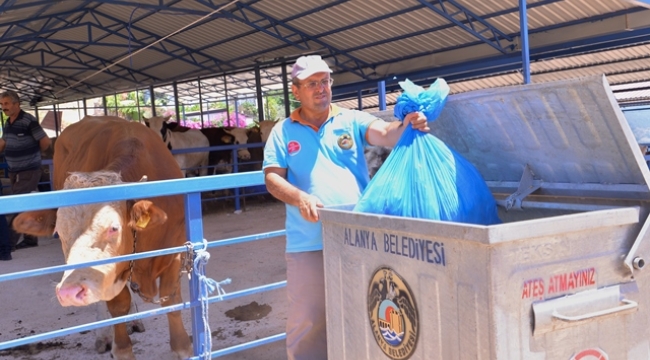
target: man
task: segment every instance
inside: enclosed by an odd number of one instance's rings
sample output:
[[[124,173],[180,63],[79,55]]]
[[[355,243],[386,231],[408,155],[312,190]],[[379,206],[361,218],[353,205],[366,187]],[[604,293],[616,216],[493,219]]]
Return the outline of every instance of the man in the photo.
[[[7,223],[5,215],[0,215],[0,261],[5,261],[12,260],[11,251],[12,247],[10,243],[10,232],[9,227]]]
[[[332,104],[330,69],[320,56],[303,56],[298,59],[292,68],[292,93],[301,104],[288,118],[277,124],[273,129],[265,147],[264,168],[266,186],[272,195],[286,204],[286,235],[287,291],[290,309],[287,322],[287,352],[289,360],[310,360],[327,359],[326,337],[325,292],[322,247],[322,236],[318,210],[324,206],[356,203],[369,181],[368,169],[364,156],[363,148],[368,145],[393,147],[408,124],[421,131],[429,131],[425,117],[417,113],[407,114],[403,125],[399,122],[386,122],[362,111],[340,109]]]
[[[25,194],[37,190],[37,186],[41,176],[41,152],[49,148],[51,141],[34,116],[21,110],[19,96],[13,91],[6,91],[0,95],[0,104],[4,113],[8,118],[5,124],[0,142],[0,153],[4,152],[5,158],[9,168],[9,175],[11,184],[12,194]],[[12,230],[11,245],[18,249],[23,248],[37,246],[38,242],[36,237],[25,235],[23,242],[16,244],[19,236]]]

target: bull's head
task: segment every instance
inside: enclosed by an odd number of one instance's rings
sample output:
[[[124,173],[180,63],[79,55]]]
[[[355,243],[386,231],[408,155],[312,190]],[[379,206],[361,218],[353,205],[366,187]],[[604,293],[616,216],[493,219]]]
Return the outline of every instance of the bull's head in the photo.
[[[279,122],[272,120],[265,120],[260,122],[259,121],[258,125],[261,135],[261,141],[265,143],[266,143],[270,135],[272,128]]]
[[[171,143],[170,135],[170,131],[168,127],[168,122],[172,116],[160,117],[162,116],[155,116],[150,118],[143,117],[145,125],[153,130],[160,135],[164,143],[171,149],[170,141]]]
[[[14,229],[19,232],[37,235],[51,235],[55,230],[59,234],[66,263],[73,264],[88,261],[105,259],[134,252],[134,239],[137,233],[164,223],[167,218],[166,213],[149,201],[120,201],[63,207],[56,210],[43,210],[23,213],[17,216],[13,223]],[[62,306],[83,306],[99,301],[111,300],[123,289],[130,274],[129,262],[120,262],[66,271],[56,289],[58,299]],[[112,172],[94,172],[92,173],[72,173],[65,181],[64,189],[82,188],[118,184],[122,182],[119,174]]]
[[[225,132],[233,136],[234,138],[234,144],[240,145],[247,144],[248,138],[247,132],[245,128],[238,128],[224,128]],[[251,156],[247,148],[240,148],[237,153],[239,158],[245,160],[250,160]]]

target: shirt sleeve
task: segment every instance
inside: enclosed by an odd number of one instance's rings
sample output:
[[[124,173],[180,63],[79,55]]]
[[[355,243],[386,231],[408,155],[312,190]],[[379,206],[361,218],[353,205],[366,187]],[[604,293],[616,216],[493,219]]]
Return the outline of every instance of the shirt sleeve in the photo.
[[[270,167],[287,168],[287,148],[282,133],[282,129],[285,125],[285,121],[274,126],[264,148],[264,152],[263,169]]]
[[[382,121],[382,120],[369,113],[361,111],[356,111],[356,115],[355,117],[360,137],[363,142],[363,147],[367,147],[371,145],[368,142],[367,136],[367,132],[371,124],[375,121]]]
[[[47,135],[41,126],[35,118],[30,121],[29,126],[30,131],[34,139],[38,141],[47,136]]]

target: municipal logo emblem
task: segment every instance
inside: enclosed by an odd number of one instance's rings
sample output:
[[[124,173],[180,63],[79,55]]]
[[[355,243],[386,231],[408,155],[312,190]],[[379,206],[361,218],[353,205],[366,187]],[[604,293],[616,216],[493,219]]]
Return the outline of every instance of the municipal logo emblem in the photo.
[[[348,134],[344,134],[339,137],[337,142],[340,148],[345,149],[343,150],[348,150],[352,147],[354,142],[350,135]]]
[[[294,140],[290,140],[288,144],[287,149],[289,155],[294,155],[298,153],[300,151],[301,147],[300,143]]]
[[[413,294],[408,285],[393,269],[386,267],[380,267],[373,275],[369,285],[367,302],[369,319],[374,338],[381,349],[390,359],[399,360],[408,359],[415,351],[419,330],[419,317],[418,312]]]

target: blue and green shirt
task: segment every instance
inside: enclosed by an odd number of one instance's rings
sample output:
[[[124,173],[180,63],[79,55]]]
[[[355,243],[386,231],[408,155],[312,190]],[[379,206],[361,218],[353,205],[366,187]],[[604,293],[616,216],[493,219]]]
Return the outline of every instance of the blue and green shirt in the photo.
[[[325,206],[356,203],[369,181],[368,170],[364,155],[364,147],[369,146],[366,134],[371,123],[378,118],[362,111],[342,109],[332,104],[328,120],[318,129],[309,124],[300,117],[300,109],[295,110],[290,117],[277,124],[273,129],[265,146],[263,168],[275,167],[287,169],[287,181],[299,189],[320,199]],[[301,216],[297,207],[286,204],[286,252],[298,252],[322,250],[322,233],[320,221],[316,223],[308,222]]]

